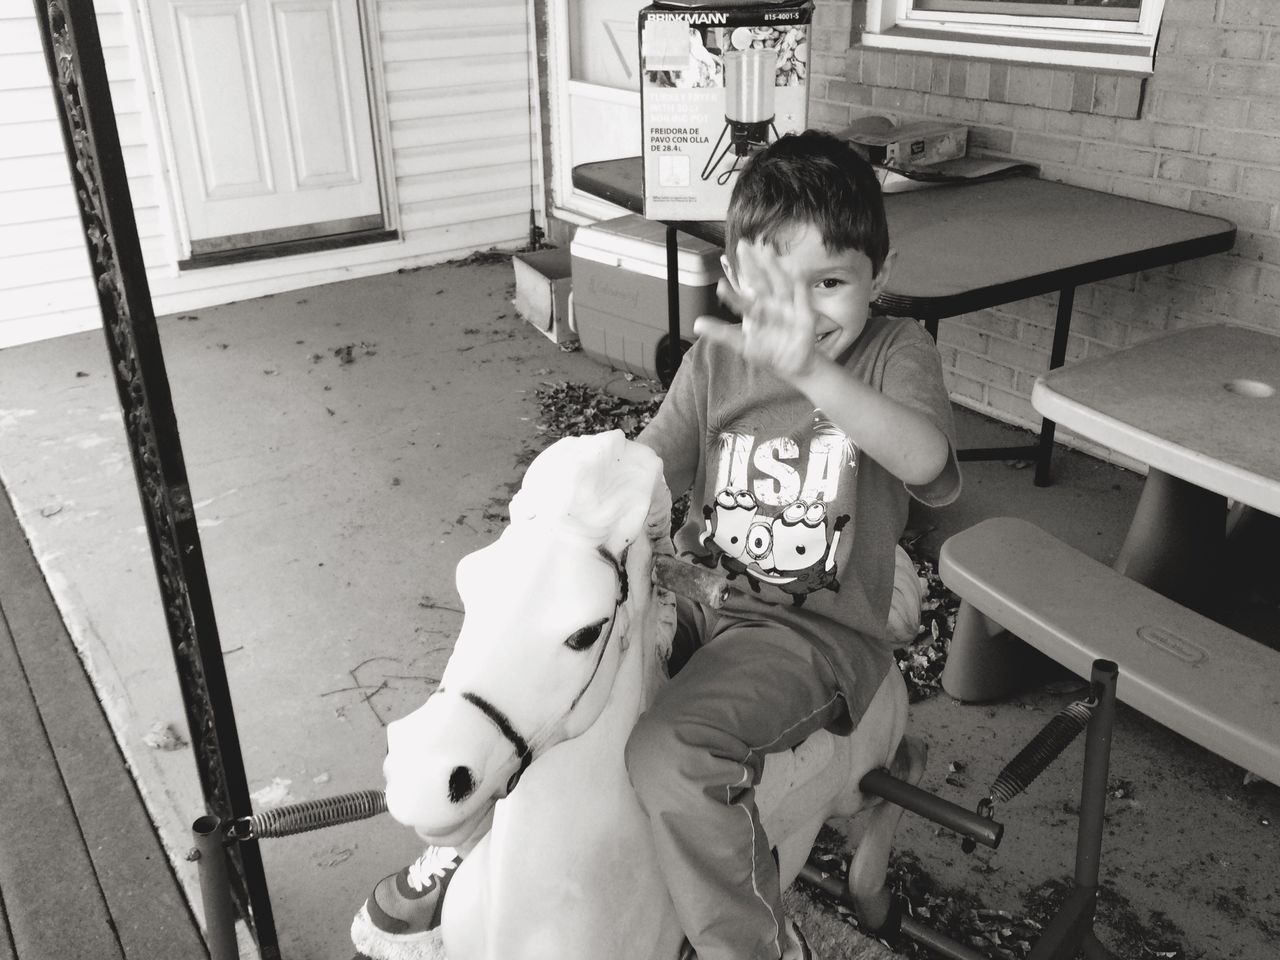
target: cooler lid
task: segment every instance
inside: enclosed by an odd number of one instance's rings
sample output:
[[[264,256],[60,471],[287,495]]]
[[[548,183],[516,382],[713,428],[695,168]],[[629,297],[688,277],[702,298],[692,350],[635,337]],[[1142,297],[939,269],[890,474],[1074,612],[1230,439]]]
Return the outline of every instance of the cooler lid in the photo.
[[[666,225],[633,213],[625,216],[579,227],[571,243],[571,255],[598,262],[615,264],[631,271],[660,278],[666,275]],[[679,283],[690,286],[703,286],[714,284],[724,274],[720,265],[721,247],[682,232],[677,232]]]

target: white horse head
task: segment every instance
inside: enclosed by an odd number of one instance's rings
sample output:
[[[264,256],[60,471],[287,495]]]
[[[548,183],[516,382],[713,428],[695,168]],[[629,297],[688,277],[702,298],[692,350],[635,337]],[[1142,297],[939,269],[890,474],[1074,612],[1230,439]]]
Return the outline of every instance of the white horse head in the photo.
[[[465,557],[457,567],[457,586],[466,611],[463,626],[437,691],[417,711],[389,725],[385,771],[389,812],[435,844],[453,845],[469,837],[534,759],[558,743],[588,729],[608,702],[619,664],[636,635],[649,639],[643,656],[650,689],[661,670],[674,623],[670,598],[652,584],[651,569],[655,552],[671,553],[669,531],[671,502],[657,455],[615,432],[559,440],[533,460],[510,507],[510,523],[497,541]]]

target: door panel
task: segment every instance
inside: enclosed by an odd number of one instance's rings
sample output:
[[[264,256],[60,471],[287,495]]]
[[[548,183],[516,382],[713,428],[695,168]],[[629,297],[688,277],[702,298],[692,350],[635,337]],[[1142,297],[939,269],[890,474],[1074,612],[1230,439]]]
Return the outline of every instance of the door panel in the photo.
[[[359,22],[358,0],[153,0],[150,6],[179,184],[192,251],[218,247],[248,246],[291,237],[338,232],[382,214]]]
[[[355,153],[350,92],[341,81],[347,74],[340,37],[335,33],[339,26],[332,4],[319,0],[313,3],[275,4],[275,44],[288,118],[289,144],[295,183],[303,189],[359,182],[359,167]]]
[[[175,25],[180,48],[191,128],[200,175],[203,200],[214,200],[262,196],[273,192],[270,158],[266,148],[264,126],[261,113],[262,94],[256,73],[247,10],[242,6],[217,10],[179,8],[175,10]]]
[[[583,83],[570,83],[570,101],[572,112],[571,164],[576,164],[639,155],[641,147],[639,97],[627,97],[617,90]]]
[[[551,73],[555,86],[549,96],[558,112],[558,136],[554,146],[554,177],[556,202],[562,208],[594,217],[616,215],[617,211],[601,201],[575,191],[570,180],[574,164],[637,155],[641,152],[637,14],[650,0],[551,0],[555,14],[552,19],[560,69]]]

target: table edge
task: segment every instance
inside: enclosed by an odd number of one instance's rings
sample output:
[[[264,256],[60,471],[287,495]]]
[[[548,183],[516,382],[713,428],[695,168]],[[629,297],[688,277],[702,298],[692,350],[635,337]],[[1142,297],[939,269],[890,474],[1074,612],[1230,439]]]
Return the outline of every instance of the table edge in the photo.
[[[939,320],[1028,299],[1081,285],[1227,251],[1234,247],[1237,225],[1221,217],[1189,211],[1180,211],[1222,225],[1218,230],[1157,247],[1127,253],[959,293],[933,296],[885,293],[875,303],[885,313],[928,321]],[[631,212],[643,216],[643,199],[626,196],[632,203],[621,203],[613,195],[596,192],[578,181],[577,172],[585,164],[573,167],[575,186]],[[712,243],[718,241],[695,228],[706,220],[655,220],[660,223]],[[1084,190],[1092,189],[1066,184]]]
[[[1247,470],[1214,459],[1184,446],[1161,440],[1148,432],[1098,411],[1057,391],[1041,376],[1033,385],[1031,400],[1033,408],[1045,418],[1079,435],[1160,471],[1212,492],[1271,514],[1280,515],[1280,479],[1271,481]]]

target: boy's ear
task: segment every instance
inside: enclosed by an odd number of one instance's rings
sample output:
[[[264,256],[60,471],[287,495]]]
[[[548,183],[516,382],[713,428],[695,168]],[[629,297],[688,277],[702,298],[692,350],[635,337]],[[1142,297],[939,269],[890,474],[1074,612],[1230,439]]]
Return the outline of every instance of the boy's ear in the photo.
[[[880,269],[873,281],[871,293],[871,299],[874,300],[879,298],[887,284],[890,276],[893,264],[896,258],[896,249],[890,248]]]
[[[720,259],[720,263],[725,276],[736,290],[738,286],[733,266],[727,254],[722,253]]]

